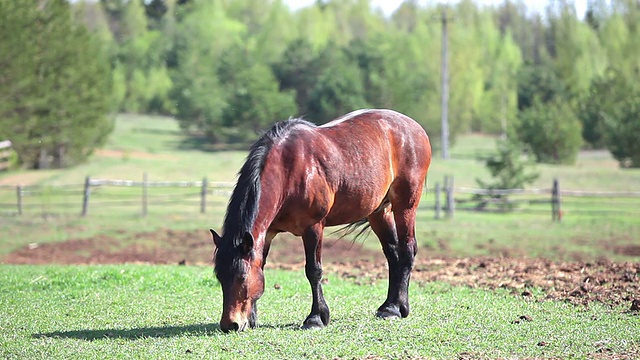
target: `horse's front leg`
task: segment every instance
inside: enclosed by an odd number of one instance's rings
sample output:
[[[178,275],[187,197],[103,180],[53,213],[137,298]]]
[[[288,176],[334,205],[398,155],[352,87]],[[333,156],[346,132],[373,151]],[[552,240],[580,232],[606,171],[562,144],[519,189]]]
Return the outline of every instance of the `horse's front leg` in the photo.
[[[266,263],[271,244],[272,240],[278,233],[274,231],[267,231],[264,242],[262,252],[263,258],[262,267],[263,271]],[[258,317],[257,304],[257,300],[254,300],[252,304],[251,312],[249,316],[249,326],[252,328],[256,328],[258,325]]]
[[[320,223],[308,229],[303,235],[303,239],[306,259],[305,272],[311,286],[313,300],[311,312],[302,325],[304,329],[319,328],[326,326],[330,320],[330,312],[324,298],[321,284],[322,274],[321,256],[322,248],[323,227]]]

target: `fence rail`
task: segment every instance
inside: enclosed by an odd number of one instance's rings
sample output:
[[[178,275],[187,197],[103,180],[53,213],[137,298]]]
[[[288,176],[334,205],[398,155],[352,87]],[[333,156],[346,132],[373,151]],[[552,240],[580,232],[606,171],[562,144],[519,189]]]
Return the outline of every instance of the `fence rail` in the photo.
[[[228,182],[210,182],[205,178],[195,181],[150,181],[145,173],[142,180],[98,179],[86,177],[84,183],[49,186],[0,186],[0,216],[40,215],[45,216],[61,214],[88,216],[92,214],[101,215],[123,210],[146,216],[150,211],[183,212],[199,211],[204,214],[214,208],[223,212],[235,183]],[[561,190],[557,180],[549,189],[482,189],[453,186],[454,178],[447,176],[442,184],[434,183],[420,205],[421,211],[433,211],[436,219],[451,218],[458,212],[534,214],[549,216],[555,221],[561,221],[564,215],[614,216],[623,215],[640,216],[640,191],[589,191]]]
[[[442,189],[439,183],[435,183],[435,219],[440,218],[440,213],[444,212],[446,217],[453,217],[456,211],[497,213],[540,214],[551,214],[552,221],[561,221],[564,215],[580,215],[603,216],[622,215],[640,217],[640,191],[599,191],[561,190],[558,180],[554,180],[551,188],[541,189],[480,189],[464,187],[453,188],[453,178],[445,177]],[[442,202],[440,193],[444,193],[444,204],[441,209]]]

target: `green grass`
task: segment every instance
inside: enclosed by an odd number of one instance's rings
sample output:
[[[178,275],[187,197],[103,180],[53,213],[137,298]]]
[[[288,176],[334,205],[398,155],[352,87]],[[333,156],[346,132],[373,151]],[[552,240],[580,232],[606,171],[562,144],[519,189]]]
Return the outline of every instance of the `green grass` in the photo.
[[[465,354],[477,358],[536,357],[585,358],[603,349],[610,354],[638,354],[637,316],[622,309],[593,304],[588,308],[577,307],[563,303],[522,299],[501,291],[494,292],[436,283],[410,287],[412,312],[409,318],[395,321],[376,320],[372,314],[386,294],[386,284],[360,286],[331,275],[324,291],[332,311],[332,322],[327,328],[317,331],[303,331],[298,328],[310,309],[310,290],[302,271],[292,272],[266,270],[266,291],[259,303],[259,328],[239,334],[222,334],[217,325],[221,309],[221,292],[210,267],[113,265],[84,267],[46,266],[0,266],[2,285],[0,292],[0,358],[98,359],[111,358],[261,358],[288,359],[311,358],[406,358],[410,357],[455,358]],[[523,315],[531,317],[532,321],[513,322]],[[282,285],[277,291],[274,284]]]

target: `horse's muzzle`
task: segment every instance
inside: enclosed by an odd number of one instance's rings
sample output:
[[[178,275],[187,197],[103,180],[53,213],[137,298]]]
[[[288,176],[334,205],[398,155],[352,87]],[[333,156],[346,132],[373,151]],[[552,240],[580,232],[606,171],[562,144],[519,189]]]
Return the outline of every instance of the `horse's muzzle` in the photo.
[[[248,322],[246,319],[243,321],[237,321],[231,320],[227,321],[221,320],[220,323],[220,328],[223,332],[227,333],[231,331],[239,332],[240,331],[244,331],[248,326]]]

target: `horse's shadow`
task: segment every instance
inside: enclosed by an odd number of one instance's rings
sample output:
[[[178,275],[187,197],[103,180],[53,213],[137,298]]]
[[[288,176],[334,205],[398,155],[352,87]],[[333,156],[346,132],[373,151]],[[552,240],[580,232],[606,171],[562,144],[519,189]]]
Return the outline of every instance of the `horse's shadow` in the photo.
[[[211,323],[207,324],[199,324],[178,326],[145,327],[129,329],[119,329],[115,328],[109,329],[91,329],[81,330],[59,331],[32,334],[32,338],[69,338],[90,341],[106,339],[120,339],[135,340],[143,338],[166,338],[186,335],[197,336],[220,336],[225,334],[220,328],[219,323]],[[292,324],[275,325],[269,324],[260,324],[258,328],[295,330],[300,329],[300,325]]]

